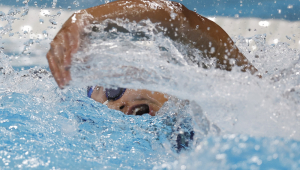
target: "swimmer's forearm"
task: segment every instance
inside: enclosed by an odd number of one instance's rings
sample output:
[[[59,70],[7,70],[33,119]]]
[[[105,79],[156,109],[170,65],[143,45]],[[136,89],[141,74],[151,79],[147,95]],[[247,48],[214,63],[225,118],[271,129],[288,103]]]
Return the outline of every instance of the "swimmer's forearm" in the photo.
[[[158,32],[162,32],[173,40],[193,47],[198,49],[203,53],[204,57],[217,59],[215,67],[226,70],[231,70],[233,65],[241,66],[243,71],[249,71],[253,74],[256,70],[249,62],[245,56],[241,54],[228,35],[221,27],[206,18],[201,16],[194,12],[189,10],[179,3],[170,1],[158,0],[119,0],[107,4],[94,7],[79,11],[73,14],[64,24],[61,29],[51,43],[51,48],[47,54],[49,66],[56,81],[61,88],[68,83],[71,79],[69,70],[71,63],[72,54],[76,53],[80,48],[84,41],[88,41],[87,37],[89,29],[84,29],[91,25],[98,24],[108,19],[116,20],[117,19],[127,20],[131,22],[135,21],[137,23],[143,20],[150,19],[152,23],[160,23],[155,27]],[[235,60],[232,64],[231,60]]]
[[[152,7],[148,1],[133,0],[131,1],[121,0],[110,3],[90,8],[87,9],[74,14],[66,23],[66,25],[70,25],[74,20],[81,22],[83,17],[85,21],[88,20],[90,24],[96,24],[108,19],[128,19],[130,23],[133,21],[138,22],[142,20],[150,19],[152,23],[160,23],[161,31],[167,36],[176,41],[180,41],[182,43],[191,45],[205,53],[204,55],[209,58],[217,57],[217,67],[226,70],[230,70],[233,64],[229,61],[232,59],[236,60],[234,65],[243,66],[242,72],[248,70],[252,73],[257,71],[239,51],[235,46],[233,42],[228,35],[223,29],[213,22],[204,17],[201,16],[194,12],[189,10],[179,3],[167,1],[166,2],[160,1],[152,1]]]

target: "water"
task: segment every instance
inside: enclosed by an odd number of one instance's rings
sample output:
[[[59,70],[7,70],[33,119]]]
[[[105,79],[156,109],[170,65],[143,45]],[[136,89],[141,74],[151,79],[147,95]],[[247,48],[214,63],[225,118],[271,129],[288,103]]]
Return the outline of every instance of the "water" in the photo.
[[[293,21],[299,21],[299,10],[300,6],[298,0],[282,0],[278,1],[270,0],[263,0],[265,1],[257,0],[246,1],[236,0],[200,0],[190,0],[186,1],[182,0],[174,0],[174,1],[182,3],[187,7],[192,10],[196,11],[200,14],[206,16],[216,16],[239,17],[251,17],[267,19],[281,19]],[[7,6],[11,6],[13,5],[17,7],[23,6],[25,4],[22,2],[27,2],[29,6],[46,6],[52,8],[58,8],[78,10],[87,8],[113,1],[113,0],[63,0],[53,0],[31,1],[7,1],[1,0],[0,4]]]
[[[187,54],[194,54],[196,61],[212,64],[213,61],[202,60],[197,50],[176,43],[161,35],[152,35],[153,23],[146,21],[134,25],[117,21],[132,32],[151,30],[145,37],[124,34],[113,32],[109,34],[93,33],[85,52],[76,54],[71,71],[73,80],[68,88],[59,90],[48,68],[36,67],[24,68],[12,66],[9,61],[13,56],[0,52],[0,138],[0,169],[34,168],[44,169],[187,169],[299,169],[300,147],[299,121],[300,83],[299,75],[300,71],[299,50],[289,48],[288,44],[280,43],[273,45],[266,44],[264,35],[256,35],[252,37],[233,37],[239,48],[261,73],[264,78],[260,79],[247,73],[240,73],[237,68],[230,72],[212,69],[204,70],[199,68],[187,58]],[[105,106],[86,97],[86,85],[97,85],[107,86],[116,85],[128,88],[156,90],[172,95],[170,100],[165,104],[156,117],[144,116],[127,116],[120,112],[109,109]],[[83,58],[88,60],[85,63],[81,62]],[[195,134],[191,141],[192,130]],[[178,144],[184,145],[179,150]],[[180,135],[181,142],[177,141]]]

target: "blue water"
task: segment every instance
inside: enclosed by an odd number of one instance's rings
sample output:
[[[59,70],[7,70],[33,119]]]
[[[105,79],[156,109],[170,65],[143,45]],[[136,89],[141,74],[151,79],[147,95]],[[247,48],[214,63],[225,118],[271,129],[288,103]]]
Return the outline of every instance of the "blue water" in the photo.
[[[195,9],[200,14],[206,16],[223,16],[234,17],[238,14],[238,17],[253,17],[265,19],[282,19],[292,21],[298,21],[300,18],[300,4],[299,0],[236,0],[174,0],[184,4],[188,8],[193,10]],[[98,5],[104,4],[105,0],[58,0],[54,7],[59,8],[68,9],[82,9],[92,7]],[[39,1],[29,1],[28,4],[30,6],[47,7],[52,7],[53,5],[53,0],[43,0]],[[24,6],[23,1],[14,1],[0,0],[0,4],[13,6],[20,7]],[[281,12],[277,12],[280,8]]]
[[[149,116],[139,117],[132,117],[126,116],[122,113],[109,110],[103,106],[88,99],[81,101],[70,99],[65,95],[60,96],[65,98],[53,105],[41,104],[40,99],[32,96],[18,93],[9,93],[2,96],[1,109],[1,149],[0,154],[2,160],[0,164],[2,168],[22,168],[36,167],[39,169],[43,168],[90,169],[90,168],[101,169],[106,166],[110,169],[114,169],[118,167],[140,169],[149,169],[163,161],[174,161],[173,157],[163,154],[159,156],[163,150],[160,145],[164,138],[154,132],[156,128],[165,128],[159,121],[159,119],[154,119]],[[138,128],[142,128],[142,124],[144,129],[140,132]],[[156,149],[152,148],[156,145]],[[19,110],[15,109],[21,107]],[[55,110],[51,106],[56,108]]]
[[[228,134],[214,137],[212,136],[204,138],[196,148],[192,147],[179,153],[171,146],[169,151],[164,145],[170,145],[168,137],[172,132],[172,127],[163,122],[167,117],[151,117],[147,115],[139,117],[135,116],[126,116],[122,113],[107,108],[101,104],[97,103],[86,97],[81,90],[76,90],[61,92],[53,86],[44,90],[40,87],[32,94],[9,92],[1,92],[0,115],[0,124],[1,140],[0,147],[1,169],[33,168],[42,169],[102,169],[106,168],[111,169],[179,169],[184,166],[188,169],[231,169],[300,169],[300,142],[281,138],[252,137],[247,135]],[[56,91],[57,101],[47,101],[42,94],[52,90]]]
[[[172,72],[166,67],[162,67],[162,75],[171,75],[170,85],[159,84],[152,88],[175,93],[179,101],[167,103],[161,111],[162,115],[154,117],[147,115],[139,116],[127,116],[120,112],[109,109],[105,106],[92,100],[86,96],[86,89],[74,86],[61,90],[57,86],[47,67],[32,66],[20,67],[12,67],[7,56],[0,51],[0,169],[137,169],[292,169],[300,169],[299,113],[300,93],[300,84],[299,71],[300,67],[299,50],[290,48],[284,44],[272,45],[265,44],[261,36],[252,37],[258,47],[258,51],[250,51],[245,38],[238,39],[241,49],[251,60],[257,63],[257,69],[265,71],[263,80],[257,80],[247,75],[237,73],[201,72],[193,67]],[[278,18],[294,21],[299,19],[299,1],[258,1],[243,2],[241,6],[239,1],[182,1],[190,9],[196,8],[199,14],[233,16],[238,12],[240,17]],[[58,1],[56,7],[66,8],[70,6],[74,9],[89,7],[97,3],[101,4],[105,2],[89,0],[87,4],[79,1],[80,6],[76,7],[72,1]],[[193,119],[191,111],[192,104],[182,99],[195,99],[202,108],[198,110],[201,114],[199,119]],[[22,2],[0,0],[0,4],[22,6]],[[37,1],[38,6],[44,5],[51,6],[52,0]],[[189,80],[189,85],[181,85],[182,80]],[[195,132],[194,140],[190,140],[192,131]],[[292,9],[287,9],[287,5],[294,5]],[[280,15],[276,9],[283,9]],[[30,1],[29,5],[34,6],[34,1]],[[261,56],[255,59],[255,55]]]
[[[201,122],[203,130],[196,134],[194,140],[189,140],[190,132],[194,130],[199,130],[188,113],[189,109],[189,103],[183,108],[178,109],[176,104],[168,103],[162,115],[154,117],[148,115],[140,116],[127,116],[121,112],[109,109],[105,106],[86,97],[86,89],[73,87],[63,90],[59,90],[49,71],[40,67],[28,68],[15,67],[14,69],[4,62],[6,58],[2,56],[2,61],[5,65],[0,76],[0,139],[0,165],[1,169],[26,169],[30,168],[43,169],[167,169],[292,169],[300,169],[300,142],[286,137],[260,137],[247,134],[231,133],[213,133],[212,127],[205,120]],[[178,142],[179,133],[181,137],[185,142]],[[177,150],[179,145],[183,146],[181,150]],[[260,127],[270,126],[266,124]],[[179,115],[174,115],[175,111]]]
[[[188,169],[231,169],[300,169],[300,141],[281,138],[253,137],[248,135],[228,134],[217,136],[208,136],[201,140],[200,145],[192,146],[178,153],[172,144],[170,136],[174,132],[172,123],[165,123],[173,117],[164,116],[152,117],[148,115],[140,116],[127,116],[120,112],[109,109],[105,106],[86,97],[83,89],[58,90],[53,81],[48,75],[38,74],[41,78],[30,79],[37,87],[31,89],[27,87],[20,92],[1,91],[0,110],[0,135],[1,139],[0,146],[1,169],[33,168],[42,169],[102,169],[106,168],[111,169],[179,169],[184,166]],[[30,69],[22,72],[27,74]],[[17,70],[15,74],[21,74]],[[52,96],[47,95],[54,92]]]

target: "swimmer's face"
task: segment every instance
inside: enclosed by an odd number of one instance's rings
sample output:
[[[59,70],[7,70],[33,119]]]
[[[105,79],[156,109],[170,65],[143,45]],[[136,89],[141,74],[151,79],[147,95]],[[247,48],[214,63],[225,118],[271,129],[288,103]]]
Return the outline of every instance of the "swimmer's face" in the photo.
[[[110,100],[107,102],[107,106],[111,109],[113,109],[121,111],[127,115],[140,115],[148,113],[152,116],[155,116],[156,112],[158,111],[167,100],[167,99],[163,93],[148,91],[150,90],[140,90],[126,89],[126,90],[122,96],[122,97],[116,100]],[[103,87],[97,86],[94,90],[91,96],[91,98],[95,100],[96,101],[103,103],[107,101],[108,100],[107,98]]]

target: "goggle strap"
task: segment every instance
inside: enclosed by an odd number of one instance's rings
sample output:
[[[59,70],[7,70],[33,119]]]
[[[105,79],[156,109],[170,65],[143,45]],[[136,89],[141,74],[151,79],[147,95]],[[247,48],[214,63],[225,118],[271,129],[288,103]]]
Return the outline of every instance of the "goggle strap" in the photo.
[[[88,90],[88,96],[90,99],[93,92],[94,88],[92,85]]]

